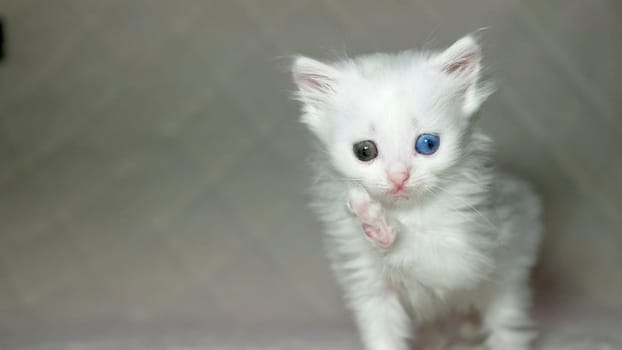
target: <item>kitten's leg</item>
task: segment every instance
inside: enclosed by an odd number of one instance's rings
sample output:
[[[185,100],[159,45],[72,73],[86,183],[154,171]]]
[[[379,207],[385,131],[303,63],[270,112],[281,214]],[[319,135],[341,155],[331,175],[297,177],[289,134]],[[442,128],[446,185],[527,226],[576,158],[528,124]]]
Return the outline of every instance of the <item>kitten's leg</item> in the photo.
[[[387,219],[381,205],[372,199],[366,191],[357,188],[350,191],[347,205],[350,212],[358,218],[362,224],[363,230],[368,237],[382,247],[386,248],[392,245],[396,236],[396,229],[388,224]]]
[[[359,296],[352,304],[357,323],[365,349],[368,350],[404,350],[408,349],[408,338],[410,338],[412,332],[410,319],[399,301],[397,295],[392,291],[387,290],[374,294],[367,293],[363,296]]]
[[[475,310],[471,310],[463,316],[459,321],[456,335],[459,340],[466,349],[475,349],[475,344],[481,344],[485,338],[486,335],[483,329],[479,316]],[[470,345],[470,347],[466,347],[466,343]]]
[[[485,328],[489,333],[486,344],[490,350],[525,350],[530,349],[530,345],[537,335],[534,324],[529,315],[530,303],[530,291],[527,282],[523,281],[522,283],[510,284],[506,284],[503,288],[499,288],[494,294],[483,313],[483,321]]]

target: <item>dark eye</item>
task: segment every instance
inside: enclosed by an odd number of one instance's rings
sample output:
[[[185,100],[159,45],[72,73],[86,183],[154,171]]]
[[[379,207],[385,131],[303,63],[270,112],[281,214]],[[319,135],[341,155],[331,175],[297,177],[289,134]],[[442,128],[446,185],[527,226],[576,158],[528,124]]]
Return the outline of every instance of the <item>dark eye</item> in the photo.
[[[364,161],[370,161],[377,157],[378,153],[377,147],[374,142],[370,140],[365,140],[367,141],[362,141],[357,143],[353,145],[353,151],[355,155],[359,160]]]
[[[415,143],[415,148],[416,152],[425,155],[430,155],[436,152],[440,144],[440,137],[436,135],[430,134],[422,134],[418,136],[418,137]]]

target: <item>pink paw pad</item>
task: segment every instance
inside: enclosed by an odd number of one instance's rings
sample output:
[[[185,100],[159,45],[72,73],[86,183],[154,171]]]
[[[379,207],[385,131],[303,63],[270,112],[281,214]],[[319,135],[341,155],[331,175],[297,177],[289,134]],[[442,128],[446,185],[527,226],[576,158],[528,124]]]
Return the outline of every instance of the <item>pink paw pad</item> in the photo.
[[[382,247],[388,247],[392,245],[395,239],[396,234],[395,229],[387,224],[382,207],[371,199],[367,193],[362,191],[353,191],[350,195],[347,205],[350,212],[354,215],[361,221],[363,230],[368,238],[374,241]]]
[[[395,231],[392,227],[388,226],[380,227],[375,227],[365,223],[362,224],[365,233],[369,238],[375,241],[383,247],[387,247],[391,246],[395,238]]]

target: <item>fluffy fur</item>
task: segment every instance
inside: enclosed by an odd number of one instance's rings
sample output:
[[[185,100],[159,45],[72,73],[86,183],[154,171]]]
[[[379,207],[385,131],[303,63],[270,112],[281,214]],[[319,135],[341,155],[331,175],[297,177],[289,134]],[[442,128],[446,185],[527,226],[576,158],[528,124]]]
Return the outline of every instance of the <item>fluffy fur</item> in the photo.
[[[326,64],[303,56],[295,60],[292,70],[298,89],[296,95],[303,105],[302,120],[318,139],[314,163],[317,176],[313,189],[314,205],[325,226],[329,256],[355,318],[365,347],[369,350],[399,350],[407,348],[416,326],[436,319],[452,311],[479,311],[487,335],[486,344],[491,349],[527,349],[535,334],[528,312],[530,301],[528,282],[529,270],[535,261],[540,233],[540,206],[537,198],[524,182],[498,171],[491,162],[491,142],[474,124],[474,115],[491,91],[490,86],[480,81],[481,53],[477,40],[467,35],[442,52],[409,51],[396,54],[375,54]],[[432,155],[417,154],[414,149],[416,137],[424,132],[440,135],[440,148]],[[368,162],[359,161],[353,153],[353,143],[372,139],[378,147],[378,158]],[[404,190],[397,194],[391,191],[394,185],[390,180],[396,170],[405,175]]]

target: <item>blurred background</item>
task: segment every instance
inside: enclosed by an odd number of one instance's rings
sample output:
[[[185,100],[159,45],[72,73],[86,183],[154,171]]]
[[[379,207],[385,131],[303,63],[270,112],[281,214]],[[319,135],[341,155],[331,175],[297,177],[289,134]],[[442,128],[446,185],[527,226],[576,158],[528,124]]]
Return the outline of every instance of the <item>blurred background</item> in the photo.
[[[469,32],[488,26],[483,36],[485,60],[499,90],[482,109],[480,125],[495,137],[500,164],[531,181],[544,199],[546,236],[540,265],[535,273],[536,313],[543,330],[542,347],[568,350],[570,342],[586,349],[622,349],[619,331],[622,327],[622,155],[622,69],[622,2],[615,0],[342,1],[282,0],[183,1],[1,0],[0,12],[5,24],[6,56],[0,65],[0,349],[356,349],[360,344],[322,250],[320,225],[307,207],[309,134],[298,123],[298,106],[289,98],[293,89],[287,69],[287,56],[300,53],[319,58],[420,47],[441,48]]]

